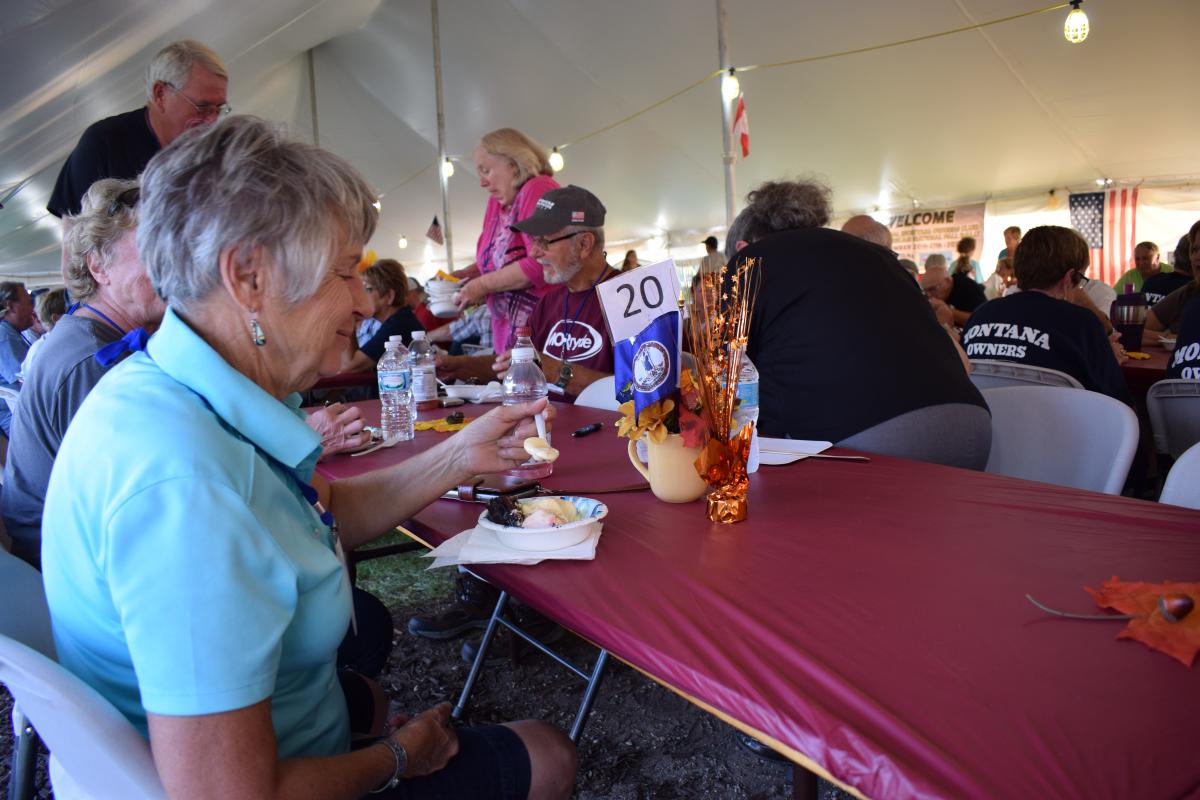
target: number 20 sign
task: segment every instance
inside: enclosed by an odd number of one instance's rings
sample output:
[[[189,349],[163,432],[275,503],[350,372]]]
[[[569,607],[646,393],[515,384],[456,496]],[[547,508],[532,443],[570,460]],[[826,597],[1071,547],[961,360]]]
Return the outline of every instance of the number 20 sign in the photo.
[[[654,320],[665,313],[678,310],[678,299],[681,291],[674,260],[668,260],[631,270],[598,285],[597,289],[603,310],[614,342],[635,336]]]

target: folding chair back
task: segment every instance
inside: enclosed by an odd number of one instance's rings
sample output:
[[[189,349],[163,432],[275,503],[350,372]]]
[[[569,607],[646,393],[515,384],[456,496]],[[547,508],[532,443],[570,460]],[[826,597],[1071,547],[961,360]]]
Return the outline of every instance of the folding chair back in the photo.
[[[1060,371],[1012,362],[988,360],[971,360],[972,372],[970,376],[973,383],[981,390],[1006,386],[1050,386],[1083,388],[1081,383],[1073,377]]]
[[[1147,394],[1147,409],[1151,422],[1156,450],[1178,459],[1187,450],[1200,441],[1200,381],[1171,379],[1160,381],[1151,386]]]

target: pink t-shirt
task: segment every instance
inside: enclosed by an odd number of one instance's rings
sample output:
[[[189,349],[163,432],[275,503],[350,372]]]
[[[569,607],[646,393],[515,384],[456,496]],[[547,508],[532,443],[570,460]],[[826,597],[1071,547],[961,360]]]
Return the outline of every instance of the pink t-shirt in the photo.
[[[487,300],[492,322],[494,351],[499,353],[512,348],[515,328],[528,324],[529,317],[545,289],[542,266],[529,254],[532,243],[529,236],[509,230],[510,225],[532,215],[538,199],[549,190],[561,187],[552,177],[539,175],[529,179],[522,185],[509,208],[502,208],[494,197],[489,198],[482,230],[477,245],[476,262],[481,274],[493,272],[510,263],[516,262],[532,284],[531,288],[489,294]]]

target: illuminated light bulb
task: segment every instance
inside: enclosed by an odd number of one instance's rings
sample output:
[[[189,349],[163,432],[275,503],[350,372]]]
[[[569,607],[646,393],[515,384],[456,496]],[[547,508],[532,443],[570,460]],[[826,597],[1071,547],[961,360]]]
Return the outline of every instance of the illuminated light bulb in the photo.
[[[740,87],[740,83],[735,73],[735,68],[731,67],[726,75],[722,76],[722,84],[721,88],[723,100],[727,103],[731,103],[738,98],[741,92]]]
[[[558,148],[555,147],[549,157],[549,163],[554,172],[559,172],[564,168],[565,164],[564,159]]]
[[[1087,15],[1080,7],[1082,0],[1071,0],[1072,9],[1064,22],[1064,36],[1068,42],[1075,44],[1085,41],[1089,33],[1089,21]]]
[[[455,171],[454,165],[451,159],[448,157],[442,162],[442,175],[447,179],[453,176]]]
[[[378,198],[375,202],[374,200],[373,205],[377,212],[381,212],[381,202]]]
[[[1095,182],[1097,186],[1102,187],[1106,185],[1106,179],[1102,178],[1096,178]]]
[[[400,235],[398,242],[398,247],[401,249],[406,249],[408,246],[408,241],[406,236]]]

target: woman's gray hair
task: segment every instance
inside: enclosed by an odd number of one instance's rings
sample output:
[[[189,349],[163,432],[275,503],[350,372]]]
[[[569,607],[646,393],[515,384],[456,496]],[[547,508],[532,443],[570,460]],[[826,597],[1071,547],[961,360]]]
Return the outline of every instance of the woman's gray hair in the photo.
[[[228,80],[228,75],[225,67],[219,57],[211,48],[195,40],[185,39],[168,44],[157,53],[147,68],[146,81],[147,98],[152,100],[154,85],[159,81],[169,84],[178,90],[182,90],[188,81],[193,66],[199,64],[202,68],[216,77]]]
[[[747,206],[736,218],[727,235],[726,254],[734,254],[737,240],[751,243],[771,234],[792,230],[823,227],[831,219],[832,193],[830,187],[812,178],[792,181],[772,181],[762,184],[747,195]]]
[[[73,302],[85,302],[96,294],[99,287],[91,271],[91,265],[107,270],[115,245],[126,234],[138,226],[138,200],[134,196],[129,203],[118,202],[118,198],[138,187],[138,181],[107,178],[94,182],[83,198],[80,213],[70,218],[64,246],[67,255],[64,279]]]
[[[159,295],[181,310],[209,295],[221,282],[218,265],[221,254],[234,246],[250,249],[261,246],[269,253],[281,279],[284,297],[293,304],[313,295],[339,250],[350,242],[365,244],[374,232],[377,221],[374,193],[356,170],[344,159],[318,147],[287,138],[279,129],[253,116],[231,116],[213,125],[193,128],[153,158],[142,175],[142,208],[137,240],[143,263]]]

